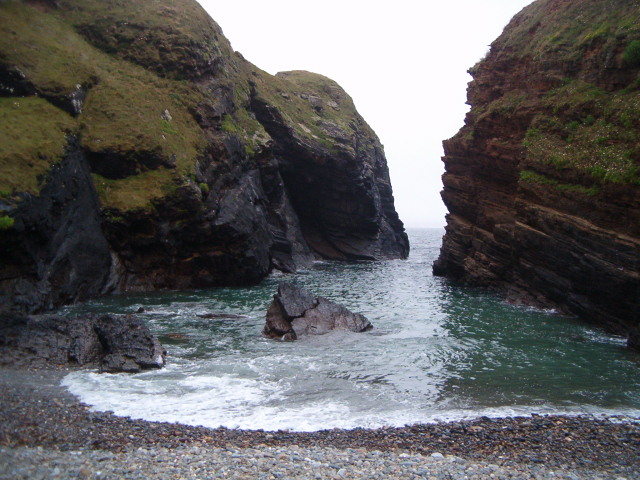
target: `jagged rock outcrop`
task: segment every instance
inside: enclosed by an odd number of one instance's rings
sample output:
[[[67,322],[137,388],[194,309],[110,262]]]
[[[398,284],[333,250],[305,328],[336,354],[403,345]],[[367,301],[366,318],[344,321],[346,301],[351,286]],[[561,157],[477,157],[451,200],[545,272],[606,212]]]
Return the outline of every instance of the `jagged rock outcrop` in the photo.
[[[351,312],[346,308],[323,297],[316,297],[311,293],[290,283],[283,282],[279,285],[277,293],[267,311],[263,334],[270,338],[286,341],[293,341],[303,335],[322,335],[334,330],[346,330],[356,332],[364,332],[374,328],[371,324],[363,315]]]
[[[258,283],[273,267],[291,272],[317,258],[346,259],[402,258],[408,255],[408,240],[395,209],[383,149],[375,134],[357,112],[351,99],[333,80],[307,72],[290,72],[272,76],[258,69],[231,48],[219,27],[194,0],[138,2],[59,0],[53,2],[19,0],[0,3],[0,245],[4,253],[0,265],[0,306],[24,312],[36,312],[108,292]]]
[[[492,45],[487,57],[470,70],[473,77],[468,90],[468,102],[471,106],[463,127],[454,138],[444,142],[446,171],[442,196],[449,210],[441,254],[434,266],[434,273],[505,292],[510,299],[531,304],[556,307],[624,334],[640,324],[640,35],[639,2],[587,0],[575,3],[562,0],[538,0],[513,18],[500,37]]]
[[[13,314],[0,315],[0,364],[59,367],[64,366],[96,366],[102,371],[111,373],[120,372],[136,373],[143,370],[163,367],[166,355],[158,340],[152,335],[140,318],[129,315],[125,316],[112,315],[92,316],[84,318],[70,318],[58,315],[17,316]]]

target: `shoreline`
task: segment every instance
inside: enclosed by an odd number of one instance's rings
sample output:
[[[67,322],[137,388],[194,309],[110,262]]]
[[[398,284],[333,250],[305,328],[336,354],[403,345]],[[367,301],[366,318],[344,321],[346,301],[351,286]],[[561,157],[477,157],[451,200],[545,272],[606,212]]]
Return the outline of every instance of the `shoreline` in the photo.
[[[413,455],[428,461],[441,459],[444,466],[453,463],[479,463],[525,471],[538,470],[579,472],[578,478],[640,478],[640,423],[619,417],[557,416],[506,417],[497,419],[481,418],[474,420],[371,429],[333,430],[306,432],[247,430],[199,427],[180,424],[148,421],[116,416],[109,412],[94,412],[59,384],[68,370],[30,369],[0,366],[0,445],[5,459],[22,457],[25,451],[36,457],[42,453],[80,451],[77,455],[91,457],[97,452],[108,452],[114,455],[134,455],[136,451],[161,449],[168,455],[188,449],[204,449],[210,452],[232,450],[248,452],[247,456],[255,457],[257,453],[274,449],[289,452],[293,449],[349,451],[355,449],[363,455],[379,452],[394,456],[396,462],[400,455]],[[34,457],[33,468],[39,464]],[[23,458],[20,463],[30,463]]]

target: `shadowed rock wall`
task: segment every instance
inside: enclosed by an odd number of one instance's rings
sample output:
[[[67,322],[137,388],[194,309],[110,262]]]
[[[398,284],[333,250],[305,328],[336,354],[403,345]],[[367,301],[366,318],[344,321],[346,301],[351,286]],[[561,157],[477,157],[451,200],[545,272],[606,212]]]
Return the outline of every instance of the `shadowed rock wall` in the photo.
[[[442,197],[449,210],[442,251],[434,266],[434,273],[506,293],[512,301],[559,308],[624,334],[634,329],[640,322],[640,112],[640,45],[639,2],[627,2],[538,0],[514,17],[485,59],[469,70],[473,77],[468,90],[468,102],[472,107],[459,134],[444,142],[446,170]]]

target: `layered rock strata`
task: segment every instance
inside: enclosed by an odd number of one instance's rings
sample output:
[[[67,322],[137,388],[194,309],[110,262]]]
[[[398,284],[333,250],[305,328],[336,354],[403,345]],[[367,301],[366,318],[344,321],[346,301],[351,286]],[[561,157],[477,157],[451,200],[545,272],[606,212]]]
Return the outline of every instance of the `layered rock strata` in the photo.
[[[632,331],[640,322],[640,69],[640,4],[634,2],[538,0],[514,17],[483,60],[470,70],[473,80],[469,85],[468,99],[471,109],[459,134],[444,142],[446,170],[442,197],[449,210],[442,249],[433,273],[505,292],[512,301],[559,308],[623,334]]]
[[[4,253],[0,265],[0,305],[17,311],[34,312],[110,292],[257,283],[273,268],[291,272],[315,259],[368,259],[405,258],[408,253],[408,240],[394,207],[392,191],[382,146],[342,88],[325,76],[299,71],[269,76],[233,50],[219,27],[195,1],[134,2],[61,0],[50,2],[26,1],[0,2],[0,247]]]

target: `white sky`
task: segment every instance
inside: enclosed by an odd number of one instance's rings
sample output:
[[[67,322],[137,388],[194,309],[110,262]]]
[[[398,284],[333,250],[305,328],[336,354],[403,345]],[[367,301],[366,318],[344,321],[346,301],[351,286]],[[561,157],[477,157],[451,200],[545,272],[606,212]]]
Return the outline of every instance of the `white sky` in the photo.
[[[299,69],[320,73],[338,82],[354,100],[357,109],[378,135],[385,148],[397,210],[407,227],[443,227],[446,210],[440,198],[442,165],[442,140],[452,137],[462,125],[466,111],[466,85],[472,78],[465,72],[485,55],[491,42],[497,38],[511,18],[533,0],[450,0],[437,2],[426,0],[334,0],[312,1],[290,0],[198,0],[220,26],[234,49],[255,65],[272,74],[282,71]]]

